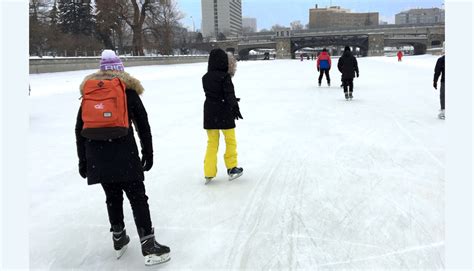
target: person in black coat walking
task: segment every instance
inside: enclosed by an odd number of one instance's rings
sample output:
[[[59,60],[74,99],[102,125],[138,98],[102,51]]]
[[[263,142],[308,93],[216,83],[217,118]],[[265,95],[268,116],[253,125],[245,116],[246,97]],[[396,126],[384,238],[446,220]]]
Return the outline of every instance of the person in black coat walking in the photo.
[[[221,49],[213,49],[210,53],[208,64],[208,71],[202,78],[202,82],[205,95],[204,110],[204,129],[206,129],[208,137],[208,142],[204,165],[204,173],[206,184],[210,182],[217,174],[217,156],[220,130],[224,134],[226,145],[226,150],[224,158],[230,181],[242,175],[243,169],[238,167],[237,152],[237,144],[235,134],[235,120],[242,119],[238,103],[239,99],[235,97],[234,86],[231,78],[235,72],[236,62],[233,56],[225,52]]]
[[[441,56],[443,57],[438,58],[435,68],[434,73],[433,86],[436,90],[438,86],[437,83],[438,82],[440,75],[441,77],[440,98],[440,102],[441,108],[439,113],[438,116],[440,119],[445,119],[445,55]]]
[[[350,47],[346,46],[343,55],[339,58],[338,65],[339,70],[342,74],[341,78],[342,84],[344,90],[345,98],[348,99],[353,99],[353,80],[355,76],[359,77],[359,72],[357,60],[353,55],[350,49]]]
[[[129,125],[128,134],[117,139],[101,140],[94,140],[83,137],[81,133],[84,124],[81,106],[78,112],[75,129],[77,152],[79,160],[79,172],[82,177],[87,179],[88,185],[101,184],[105,193],[110,226],[110,230],[113,234],[114,247],[117,252],[117,257],[120,257],[129,241],[125,228],[123,210],[123,191],[125,191],[132,207],[136,227],[142,242],[142,252],[146,259],[152,257],[158,257],[164,261],[169,258],[170,249],[157,243],[154,236],[144,183],[144,171],[149,171],[153,165],[153,152],[152,137],[146,110],[139,96],[145,90],[139,81],[124,71],[122,63],[112,50],[104,50],[101,61],[101,69],[97,72],[86,77],[80,87],[81,95],[84,91],[84,85],[89,80],[110,80],[117,77],[125,84]],[[137,130],[141,145],[142,158],[140,159],[133,128],[132,123]]]

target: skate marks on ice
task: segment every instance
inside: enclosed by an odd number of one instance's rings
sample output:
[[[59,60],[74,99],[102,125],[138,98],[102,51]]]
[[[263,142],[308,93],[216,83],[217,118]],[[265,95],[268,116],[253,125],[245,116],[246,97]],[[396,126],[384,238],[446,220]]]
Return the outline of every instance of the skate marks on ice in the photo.
[[[438,242],[431,244],[425,245],[412,247],[388,253],[377,255],[375,255],[363,258],[352,259],[344,261],[334,262],[325,263],[318,266],[319,268],[328,267],[333,267],[338,265],[355,263],[357,262],[370,261],[377,260],[377,259],[395,255],[399,254],[410,253],[415,251],[436,248],[443,248],[444,244],[444,242]]]
[[[433,171],[426,171],[438,163],[429,158],[425,150],[403,134],[394,134],[394,139],[384,142],[386,135],[398,130],[396,122],[374,125],[371,129],[354,119],[354,126],[344,129],[355,132],[350,141],[344,141],[344,131],[331,132],[319,136],[336,138],[325,146],[315,146],[319,153],[327,153],[319,157],[308,155],[308,151],[301,151],[285,142],[275,155],[273,162],[256,182],[254,188],[239,216],[241,221],[227,250],[226,268],[250,268],[261,267],[265,269],[280,268],[329,268],[335,264],[343,268],[415,268],[440,268],[444,266],[443,244],[444,234],[441,226],[443,218],[443,180],[439,179],[441,169]],[[354,130],[358,125],[360,130]]]
[[[285,157],[291,157],[291,152],[290,147],[288,147],[275,156],[279,157],[261,176],[255,183],[255,187],[250,196],[245,207],[241,213],[240,223],[235,234],[233,242],[227,254],[227,261],[226,266],[229,268],[252,268],[256,266],[255,257],[261,257],[260,259],[265,261],[257,265],[264,269],[280,266],[294,266],[295,246],[296,248],[295,238],[288,238],[289,234],[295,234],[295,223],[298,221],[297,214],[301,206],[301,200],[293,198],[294,193],[287,193],[284,191],[291,187],[295,191],[300,191],[303,187],[302,183],[306,180],[305,176],[304,163],[287,164]],[[277,171],[284,165],[290,167],[294,167],[294,171]],[[275,245],[266,244],[262,239],[278,240]],[[256,248],[261,245],[273,248],[264,252]],[[280,204],[286,207],[283,214],[280,211]],[[276,221],[279,225],[271,225]],[[265,255],[268,251],[271,255]],[[265,231],[269,228],[271,232]],[[278,259],[276,263],[272,261]],[[271,222],[270,226],[267,222]]]

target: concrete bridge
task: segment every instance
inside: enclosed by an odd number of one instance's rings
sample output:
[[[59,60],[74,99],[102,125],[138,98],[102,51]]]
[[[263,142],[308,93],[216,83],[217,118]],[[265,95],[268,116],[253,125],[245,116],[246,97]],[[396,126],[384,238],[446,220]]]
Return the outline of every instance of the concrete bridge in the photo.
[[[349,46],[358,48],[363,56],[379,56],[384,54],[384,47],[392,47],[410,45],[414,47],[414,54],[425,54],[426,50],[435,47],[440,47],[445,40],[445,24],[429,24],[427,25],[385,25],[363,28],[312,30],[290,31],[255,33],[251,36],[243,36],[236,40],[229,40],[197,45],[194,47],[199,49],[209,51],[213,48],[219,48],[237,53],[242,57],[247,56],[250,50],[259,49],[275,49],[278,58],[289,58],[294,57],[296,51],[302,48],[309,47],[327,47],[331,46],[338,47]]]

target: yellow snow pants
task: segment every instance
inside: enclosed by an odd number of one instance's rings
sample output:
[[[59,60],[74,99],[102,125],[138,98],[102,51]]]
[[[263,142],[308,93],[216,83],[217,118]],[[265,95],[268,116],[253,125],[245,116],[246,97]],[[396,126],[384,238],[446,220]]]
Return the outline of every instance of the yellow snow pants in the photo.
[[[226,150],[224,155],[224,159],[227,170],[228,169],[238,166],[237,155],[237,145],[235,133],[235,129],[226,129],[224,130],[212,129],[207,130],[208,140],[207,148],[204,163],[204,169],[205,177],[215,177],[217,173],[217,157],[219,142],[220,130],[224,135],[226,146]]]

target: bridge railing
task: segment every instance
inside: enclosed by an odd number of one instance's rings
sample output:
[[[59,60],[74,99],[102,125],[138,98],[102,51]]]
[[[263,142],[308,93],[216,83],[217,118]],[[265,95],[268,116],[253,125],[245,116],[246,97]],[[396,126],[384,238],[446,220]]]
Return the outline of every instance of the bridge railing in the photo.
[[[443,27],[446,25],[443,23],[439,23],[435,24],[396,24],[384,25],[361,27],[362,26],[346,27],[336,27],[316,29],[294,30],[291,31],[291,36],[303,36],[315,34],[323,34],[346,33],[375,32],[380,32],[386,30],[395,30],[418,29],[422,29]],[[254,33],[245,35],[240,37],[241,40],[256,40],[260,41],[265,40],[274,40],[276,36],[276,32],[264,32],[262,33]]]

